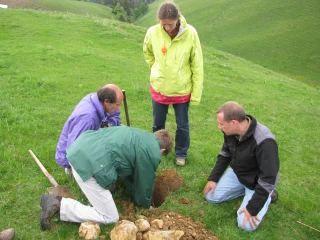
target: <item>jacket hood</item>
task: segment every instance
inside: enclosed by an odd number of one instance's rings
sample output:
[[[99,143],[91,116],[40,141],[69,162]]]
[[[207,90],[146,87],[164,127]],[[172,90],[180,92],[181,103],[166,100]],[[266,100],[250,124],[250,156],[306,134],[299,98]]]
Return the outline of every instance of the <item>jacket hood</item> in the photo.
[[[180,25],[179,30],[177,36],[178,37],[182,35],[187,29],[187,23],[185,18],[181,15],[179,21],[180,19]]]

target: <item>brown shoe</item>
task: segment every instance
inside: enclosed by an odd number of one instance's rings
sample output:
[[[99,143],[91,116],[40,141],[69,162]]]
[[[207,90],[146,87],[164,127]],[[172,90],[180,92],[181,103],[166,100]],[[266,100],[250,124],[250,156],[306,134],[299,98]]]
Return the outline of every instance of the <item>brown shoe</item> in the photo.
[[[12,227],[11,229],[3,230],[5,231],[0,232],[0,240],[12,240],[14,239],[15,231]]]
[[[48,194],[43,194],[41,199],[41,203],[42,211],[40,217],[40,223],[42,231],[50,229],[50,221],[53,216],[58,212],[60,211],[60,207],[61,197],[56,195]]]

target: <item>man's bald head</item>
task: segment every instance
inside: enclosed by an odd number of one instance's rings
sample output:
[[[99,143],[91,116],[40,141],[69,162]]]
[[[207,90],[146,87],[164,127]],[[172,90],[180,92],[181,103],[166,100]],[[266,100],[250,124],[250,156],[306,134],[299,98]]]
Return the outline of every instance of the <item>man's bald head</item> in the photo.
[[[99,101],[102,102],[106,100],[109,102],[107,103],[116,103],[117,101],[121,101],[122,103],[123,95],[123,94],[119,87],[113,84],[108,84],[98,89],[97,93]]]
[[[101,102],[104,108],[104,111],[108,113],[112,113],[117,110],[120,110],[120,106],[122,102],[123,98],[123,94],[119,87],[113,84],[108,84],[106,85],[105,85],[99,89],[98,89],[97,93],[99,101]]]
[[[119,96],[123,95],[123,94],[119,87],[113,84],[106,84],[108,85],[104,85],[102,88],[112,89],[112,90],[116,91],[116,95]]]

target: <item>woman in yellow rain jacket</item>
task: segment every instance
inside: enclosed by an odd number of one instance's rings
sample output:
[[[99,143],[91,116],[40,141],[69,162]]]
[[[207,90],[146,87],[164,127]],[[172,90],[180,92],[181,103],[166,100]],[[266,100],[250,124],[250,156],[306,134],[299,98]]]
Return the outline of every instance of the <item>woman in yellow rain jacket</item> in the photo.
[[[153,116],[153,132],[165,128],[166,117],[169,105],[172,103],[175,113],[177,127],[175,141],[175,147],[176,165],[182,166],[185,165],[187,154],[190,144],[188,112],[190,103],[193,105],[199,105],[201,99],[203,86],[203,60],[201,47],[199,38],[194,27],[186,23],[186,21],[179,12],[176,6],[172,3],[165,3],[160,6],[158,16],[160,23],[148,29],[144,41],[143,51],[145,59],[151,69],[150,80],[150,91],[152,96]]]

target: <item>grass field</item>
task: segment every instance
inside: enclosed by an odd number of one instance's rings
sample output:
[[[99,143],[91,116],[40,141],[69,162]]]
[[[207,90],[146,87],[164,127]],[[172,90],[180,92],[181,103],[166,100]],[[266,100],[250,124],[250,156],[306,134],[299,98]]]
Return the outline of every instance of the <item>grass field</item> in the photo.
[[[46,11],[60,12],[69,13],[91,17],[107,18],[111,19],[113,18],[112,9],[109,7],[99,4],[94,4],[90,2],[73,0],[0,0],[0,3],[6,4],[9,8],[20,9],[34,9]]]
[[[168,198],[160,209],[169,209],[202,221],[222,239],[316,239],[320,237],[318,232],[297,223],[299,221],[319,229],[320,223],[318,195],[320,143],[319,139],[320,97],[319,89],[275,72],[271,70],[218,50],[210,44],[203,44],[205,75],[203,98],[200,106],[190,108],[191,138],[191,147],[189,151],[188,164],[182,168],[175,167],[173,153],[166,157],[159,166],[159,171],[173,167],[186,181],[186,185]],[[80,201],[86,201],[72,178],[68,178],[54,160],[55,149],[63,124],[79,100],[88,93],[107,83],[114,83],[126,90],[128,102],[131,125],[151,132],[152,117],[151,108],[151,100],[148,89],[149,70],[143,59],[142,44],[146,28],[122,23],[108,19],[76,15],[68,13],[27,10],[0,9],[0,110],[0,180],[0,225],[2,229],[13,227],[17,232],[16,239],[78,239],[79,224],[60,222],[57,218],[53,219],[51,231],[42,232],[39,226],[40,198],[50,185],[28,153],[28,149],[32,149],[47,169],[61,185],[67,185]],[[206,204],[202,196],[202,191],[222,143],[222,135],[218,129],[214,111],[219,105],[230,100],[237,101],[245,107],[247,111],[272,130],[278,140],[281,165],[281,177],[279,185],[279,201],[271,206],[264,220],[258,230],[249,234],[238,229],[236,225],[236,211],[240,205],[241,199],[217,205]],[[170,108],[167,127],[169,131],[174,132],[175,128],[173,112]],[[176,199],[183,197],[193,201],[193,205],[183,205]],[[102,227],[102,234],[112,229],[113,225]],[[204,219],[200,219],[199,210],[205,211]],[[124,113],[121,120],[125,122]]]

